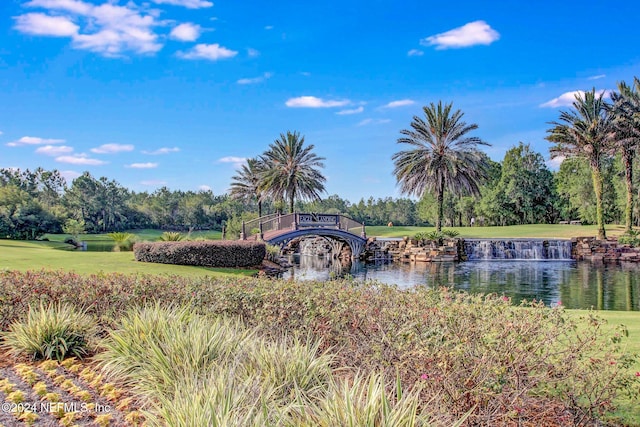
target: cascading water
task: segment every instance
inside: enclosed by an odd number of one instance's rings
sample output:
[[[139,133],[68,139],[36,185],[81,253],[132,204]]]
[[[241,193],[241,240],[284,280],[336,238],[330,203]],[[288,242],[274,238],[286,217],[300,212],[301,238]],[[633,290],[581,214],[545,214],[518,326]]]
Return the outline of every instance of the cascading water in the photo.
[[[469,261],[478,260],[571,260],[572,245],[570,240],[554,240],[532,239],[523,240],[513,239],[494,239],[490,240],[478,239],[467,239],[465,242],[465,252]]]

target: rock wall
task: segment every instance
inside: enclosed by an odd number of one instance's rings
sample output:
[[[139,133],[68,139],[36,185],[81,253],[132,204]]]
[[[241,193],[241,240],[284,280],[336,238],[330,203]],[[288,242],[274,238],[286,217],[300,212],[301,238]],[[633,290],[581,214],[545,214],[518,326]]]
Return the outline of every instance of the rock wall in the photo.
[[[423,243],[406,237],[401,240],[385,241],[378,241],[374,238],[370,238],[365,249],[364,259],[368,261],[387,259],[404,262],[441,262],[466,260],[464,253],[464,241],[461,239],[445,239],[440,246],[433,242],[429,242]]]
[[[606,263],[629,262],[640,262],[640,248],[632,248],[627,245],[621,245],[615,239],[607,240],[598,240],[592,237],[587,238],[583,238],[572,239],[575,243],[573,250],[573,258],[580,261],[585,260],[589,261]]]
[[[370,238],[367,244],[363,259],[367,261],[382,260],[389,260],[405,262],[433,262],[456,261],[467,261],[465,250],[464,239],[457,238],[444,240],[441,245],[431,242],[420,242],[406,237],[401,240],[383,240],[379,241],[374,238]],[[621,245],[615,239],[600,241],[592,237],[588,238],[572,238],[572,258],[576,260],[606,263],[613,263],[640,262],[640,248],[632,248],[627,245]]]

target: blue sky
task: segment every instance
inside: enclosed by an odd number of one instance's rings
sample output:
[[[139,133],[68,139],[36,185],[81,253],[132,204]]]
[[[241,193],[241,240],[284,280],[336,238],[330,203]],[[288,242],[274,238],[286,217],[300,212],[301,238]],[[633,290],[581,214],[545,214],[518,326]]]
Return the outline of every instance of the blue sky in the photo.
[[[161,186],[185,190],[212,189],[215,194],[225,193],[239,162],[262,153],[280,133],[297,129],[325,160],[327,194],[337,194],[354,202],[363,197],[398,197],[391,156],[401,148],[395,141],[425,104],[442,100],[464,111],[466,121],[480,125],[475,134],[493,145],[485,150],[495,160],[501,160],[506,150],[523,140],[548,158],[548,143],[544,142],[545,131],[578,90],[612,90],[618,81],[640,76],[640,33],[637,29],[637,11],[633,2],[571,1],[418,2],[389,0],[308,2],[304,1],[146,0],[0,0],[0,167],[60,169],[68,179],[86,170],[96,177],[107,176],[136,191],[152,191]]]

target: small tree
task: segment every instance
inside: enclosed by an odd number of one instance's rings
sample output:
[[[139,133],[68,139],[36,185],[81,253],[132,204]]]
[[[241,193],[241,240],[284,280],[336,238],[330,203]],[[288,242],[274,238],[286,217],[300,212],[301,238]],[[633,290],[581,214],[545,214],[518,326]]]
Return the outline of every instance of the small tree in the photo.
[[[75,242],[79,242],[79,235],[85,233],[85,224],[84,220],[68,219],[65,223],[63,227],[63,232],[70,235]]]

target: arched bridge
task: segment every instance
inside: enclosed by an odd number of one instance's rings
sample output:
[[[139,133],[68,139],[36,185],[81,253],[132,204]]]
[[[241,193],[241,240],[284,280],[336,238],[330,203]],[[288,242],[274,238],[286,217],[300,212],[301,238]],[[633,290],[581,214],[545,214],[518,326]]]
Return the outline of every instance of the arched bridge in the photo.
[[[340,253],[344,244],[348,244],[351,250],[352,257],[358,258],[363,251],[366,243],[365,225],[343,215],[333,214],[294,213],[284,215],[276,214],[261,217],[242,224],[241,240],[261,240],[273,245],[277,245],[283,247],[293,240],[305,236],[318,236],[327,238],[332,246],[332,251],[335,255]]]

